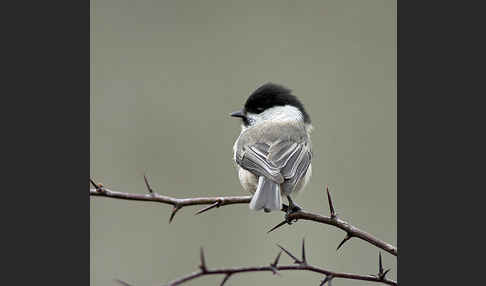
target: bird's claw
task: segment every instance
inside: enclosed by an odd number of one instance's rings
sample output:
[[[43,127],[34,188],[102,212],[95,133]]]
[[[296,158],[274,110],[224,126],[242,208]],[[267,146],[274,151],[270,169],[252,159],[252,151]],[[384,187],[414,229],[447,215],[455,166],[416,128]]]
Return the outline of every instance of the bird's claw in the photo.
[[[287,197],[289,202],[289,205],[283,205],[282,210],[286,211],[285,218],[286,221],[289,225],[293,223],[292,219],[290,217],[291,214],[302,210],[302,208],[296,204],[294,203],[290,197]],[[293,221],[295,222],[298,220],[296,219]]]

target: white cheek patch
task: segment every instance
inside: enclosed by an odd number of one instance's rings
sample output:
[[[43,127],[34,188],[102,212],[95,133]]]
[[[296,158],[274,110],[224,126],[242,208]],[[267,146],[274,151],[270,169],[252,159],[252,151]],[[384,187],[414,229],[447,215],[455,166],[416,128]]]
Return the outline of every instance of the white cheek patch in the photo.
[[[277,106],[270,108],[259,114],[248,113],[247,116],[250,122],[250,126],[267,120],[281,120],[283,121],[288,120],[292,120],[303,121],[303,116],[299,109],[293,106],[287,105],[283,106]]]

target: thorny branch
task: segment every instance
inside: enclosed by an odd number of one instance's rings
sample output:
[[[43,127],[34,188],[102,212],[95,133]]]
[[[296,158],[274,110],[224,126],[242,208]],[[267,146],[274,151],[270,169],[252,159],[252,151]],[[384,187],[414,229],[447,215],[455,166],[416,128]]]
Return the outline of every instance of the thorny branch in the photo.
[[[237,204],[247,204],[251,201],[251,196],[204,197],[179,199],[167,196],[161,195],[154,191],[150,185],[145,175],[144,180],[149,194],[143,194],[123,193],[107,189],[101,184],[97,184],[91,178],[90,181],[94,188],[90,190],[90,196],[99,196],[127,200],[148,201],[168,204],[173,206],[169,220],[169,224],[173,220],[176,213],[182,208],[187,206],[202,205],[208,205],[208,206],[196,212],[195,215],[205,212],[213,208],[217,208],[228,205]],[[293,220],[308,220],[334,226],[346,232],[346,236],[337,247],[337,250],[346,242],[354,237],[359,238],[380,248],[396,256],[397,256],[397,248],[390,244],[381,240],[366,232],[361,230],[345,221],[339,218],[335,212],[327,184],[326,184],[326,190],[328,201],[330,208],[330,217],[324,216],[303,210],[289,214],[288,218],[277,225],[268,231],[268,233],[286,224]]]
[[[318,285],[323,286],[327,282],[329,286],[332,280],[338,278],[382,283],[390,285],[398,285],[397,282],[386,278],[387,271],[383,272],[381,252],[379,258],[379,271],[377,275],[362,275],[338,272],[331,271],[318,267],[309,264],[305,254],[305,244],[303,239],[302,246],[302,256],[300,259],[278,244],[278,247],[282,250],[278,254],[274,262],[267,266],[240,267],[228,268],[211,269],[207,266],[203,250],[201,247],[199,271],[194,272],[185,276],[172,281],[165,285],[170,286],[174,286],[182,284],[188,281],[196,279],[203,276],[218,275],[223,275],[223,279],[220,284],[220,286],[224,285],[228,280],[231,277],[236,274],[252,272],[271,272],[275,274],[281,275],[279,271],[286,271],[293,270],[308,271],[318,273],[324,275],[324,279]],[[282,251],[286,253],[288,256],[294,260],[294,264],[288,265],[283,265],[279,266],[278,264]],[[115,280],[124,286],[131,285],[126,282],[119,280]]]
[[[204,212],[216,207],[216,208],[221,206],[235,204],[246,204],[250,202],[252,196],[241,196],[219,197],[204,197],[180,199],[167,196],[161,195],[154,191],[148,182],[146,176],[144,176],[145,183],[149,193],[147,194],[143,194],[123,193],[107,189],[101,184],[96,184],[93,180],[89,179],[91,183],[96,189],[90,189],[90,196],[100,196],[119,199],[141,201],[155,202],[172,205],[173,207],[169,220],[169,223],[171,223],[176,213],[184,207],[198,205],[210,205],[207,207],[202,209],[195,213],[196,215]]]

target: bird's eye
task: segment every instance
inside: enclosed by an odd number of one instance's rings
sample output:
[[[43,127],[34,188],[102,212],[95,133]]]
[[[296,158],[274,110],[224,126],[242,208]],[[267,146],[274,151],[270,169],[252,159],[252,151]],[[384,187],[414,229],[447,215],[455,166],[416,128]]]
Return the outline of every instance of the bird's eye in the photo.
[[[256,109],[258,113],[260,113],[264,111],[264,108],[262,107],[257,107]]]

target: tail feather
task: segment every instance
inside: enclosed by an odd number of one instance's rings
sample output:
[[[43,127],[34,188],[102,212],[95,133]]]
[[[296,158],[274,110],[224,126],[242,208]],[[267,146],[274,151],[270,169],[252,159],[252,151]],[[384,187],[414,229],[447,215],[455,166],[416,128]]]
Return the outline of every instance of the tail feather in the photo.
[[[280,190],[280,185],[262,176],[260,176],[259,179],[257,189],[251,200],[249,207],[253,210],[259,210],[263,209],[268,212],[275,210],[281,210],[282,206]]]

